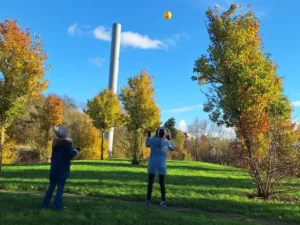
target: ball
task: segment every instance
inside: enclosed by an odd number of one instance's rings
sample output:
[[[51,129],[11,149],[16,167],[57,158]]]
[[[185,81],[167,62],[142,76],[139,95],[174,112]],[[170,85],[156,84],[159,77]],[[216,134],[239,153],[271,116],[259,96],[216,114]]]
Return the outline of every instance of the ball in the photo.
[[[170,11],[166,11],[164,14],[164,18],[168,20],[171,19],[172,15]]]

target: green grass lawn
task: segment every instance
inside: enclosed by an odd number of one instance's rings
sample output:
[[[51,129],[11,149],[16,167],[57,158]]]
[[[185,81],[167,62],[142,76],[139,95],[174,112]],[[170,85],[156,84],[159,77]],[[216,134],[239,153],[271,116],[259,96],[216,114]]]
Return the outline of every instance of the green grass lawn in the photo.
[[[249,199],[247,195],[255,193],[255,188],[245,171],[231,167],[226,167],[212,164],[195,162],[168,161],[168,174],[166,179],[167,195],[167,202],[169,206],[194,208],[202,211],[213,212],[221,212],[232,213],[281,221],[288,221],[300,223],[300,203],[296,201],[300,199],[300,179],[295,179],[286,185],[287,191],[280,193],[281,197],[293,200],[290,202],[284,202],[277,200],[270,200],[266,201],[258,199]],[[71,179],[68,180],[65,192],[83,195],[88,195],[112,198],[136,202],[138,201],[143,202],[146,196],[147,178],[146,165],[134,166],[127,161],[121,160],[110,160],[108,161],[74,161],[72,165],[72,170]],[[22,191],[45,191],[47,187],[48,183],[49,164],[41,164],[27,165],[10,165],[4,166],[3,170],[4,174],[0,179],[0,188],[4,189]],[[159,184],[156,177],[153,193],[153,203],[158,204],[160,200]],[[143,213],[145,209],[137,207],[133,210],[138,213],[127,214],[138,219],[139,212]],[[93,211],[93,204],[87,202],[82,202],[83,206]],[[104,205],[97,202],[96,207],[113,207],[108,204]],[[52,212],[39,213],[39,216],[46,217],[46,214],[52,214]],[[175,225],[176,217],[169,212],[173,220]],[[80,204],[74,200],[73,205],[79,207]],[[228,224],[222,221],[216,224]],[[8,202],[10,197],[4,196]],[[69,211],[65,216],[70,217]],[[35,199],[37,205],[40,203]],[[149,224],[146,220],[144,224]],[[205,224],[212,224],[214,223],[202,223]],[[190,224],[194,224],[192,220]]]
[[[182,224],[193,225],[205,224],[214,225],[237,225],[241,224],[250,225],[259,224],[257,223],[251,223],[244,220],[231,220],[209,215],[202,213],[179,211],[172,211],[156,207],[146,207],[131,203],[116,202],[103,199],[96,199],[77,197],[66,197],[65,200],[69,208],[65,210],[57,212],[50,210],[40,210],[36,207],[40,204],[43,196],[38,196],[26,194],[14,194],[0,193],[0,200],[1,224],[10,225],[45,225],[49,224],[65,225],[69,224],[76,225],[86,225],[90,224],[105,225],[134,225],[153,225],[184,225]]]

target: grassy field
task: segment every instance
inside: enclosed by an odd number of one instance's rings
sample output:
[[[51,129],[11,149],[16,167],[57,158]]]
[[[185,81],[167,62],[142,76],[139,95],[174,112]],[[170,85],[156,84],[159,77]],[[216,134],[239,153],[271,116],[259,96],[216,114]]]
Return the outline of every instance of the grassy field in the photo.
[[[166,181],[167,189],[167,202],[169,206],[191,208],[208,212],[220,212],[240,214],[257,218],[262,218],[280,221],[288,221],[300,224],[300,193],[299,189],[300,179],[295,179],[286,184],[287,191],[283,192],[278,191],[278,196],[289,201],[251,199],[247,197],[255,192],[255,188],[246,172],[236,168],[204,163],[192,162],[170,161],[168,165],[168,173]],[[134,202],[144,202],[146,195],[147,178],[146,165],[134,166],[127,161],[121,160],[100,161],[73,161],[71,179],[67,181],[66,192],[74,194],[96,196],[124,200]],[[91,212],[92,221],[105,220],[102,211],[106,214],[134,221],[143,220],[137,224],[154,224],[155,220],[168,220],[168,224],[179,224],[181,217],[178,212],[169,211],[165,213],[155,209],[147,209],[139,206],[129,207],[124,203],[108,203],[92,200],[74,199],[68,199],[71,207],[63,216],[64,221],[71,220],[74,213],[79,209],[77,224],[84,224],[84,220],[88,218],[89,211],[99,211],[98,215]],[[0,189],[19,191],[45,191],[48,183],[49,164],[36,164],[32,165],[8,165],[3,168],[4,173],[0,180]],[[28,204],[32,207],[28,215],[36,213],[39,218],[45,219],[55,212],[49,211],[43,212],[37,211],[42,197],[31,198],[26,197],[19,199],[3,192],[0,196],[1,200],[1,207],[5,207],[3,201],[14,202],[22,208],[19,213],[27,214],[23,206]],[[193,224],[202,219],[204,224],[242,224],[231,221],[226,221],[221,218],[213,219],[207,215],[201,215],[191,212],[181,212],[183,218],[189,218],[191,222],[183,224]],[[156,178],[153,195],[153,204],[158,204],[160,200],[159,184]],[[119,224],[116,219],[102,224]],[[10,209],[13,218],[14,205],[13,203]],[[10,213],[5,218],[9,221]],[[148,215],[145,218],[142,214]],[[157,216],[153,217],[156,212]]]
[[[6,212],[1,215],[1,224],[10,225],[45,225],[49,224],[66,225],[66,224],[79,225],[95,224],[100,225],[130,225],[134,224],[139,225],[157,224],[162,225],[180,225],[184,224],[193,225],[200,224],[223,225],[239,225],[237,224],[253,225],[259,223],[251,223],[244,220],[235,221],[205,214],[206,213],[200,213],[184,211],[171,211],[156,207],[146,207],[131,203],[121,202],[116,202],[103,199],[94,199],[78,197],[66,197],[65,202],[69,205],[69,209],[58,212],[50,210],[40,210],[36,207],[41,203],[42,196],[31,195],[27,194],[14,194],[0,193],[0,212]]]

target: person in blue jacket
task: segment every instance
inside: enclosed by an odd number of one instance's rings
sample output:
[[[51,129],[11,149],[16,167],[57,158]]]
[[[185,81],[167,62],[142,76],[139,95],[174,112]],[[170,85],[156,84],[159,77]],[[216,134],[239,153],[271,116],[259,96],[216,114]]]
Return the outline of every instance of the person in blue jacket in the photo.
[[[146,205],[150,205],[151,203],[152,188],[154,182],[155,174],[159,174],[159,182],[160,184],[162,201],[161,201],[159,206],[166,207],[166,191],[165,184],[164,180],[167,173],[166,160],[166,152],[169,150],[174,151],[174,146],[170,140],[170,136],[165,134],[165,130],[161,127],[157,129],[155,136],[151,138],[151,133],[152,132],[148,131],[148,136],[146,140],[146,147],[150,147],[151,151],[148,166],[148,179],[147,198]]]
[[[42,203],[41,208],[48,208],[55,188],[57,185],[57,190],[54,202],[54,210],[58,210],[63,209],[68,207],[63,206],[63,195],[66,182],[66,179],[70,177],[70,170],[71,160],[77,155],[80,150],[79,148],[73,150],[72,143],[72,139],[67,138],[67,129],[63,126],[58,126],[53,129],[56,136],[53,141],[52,147],[52,151],[50,171],[50,183]]]

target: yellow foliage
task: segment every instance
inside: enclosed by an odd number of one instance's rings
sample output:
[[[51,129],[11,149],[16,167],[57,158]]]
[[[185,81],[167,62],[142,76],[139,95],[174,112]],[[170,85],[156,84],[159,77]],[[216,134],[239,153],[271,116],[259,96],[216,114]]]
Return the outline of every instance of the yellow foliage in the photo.
[[[142,70],[140,74],[128,79],[128,86],[122,88],[120,96],[123,103],[125,109],[129,116],[128,127],[131,131],[142,129],[142,130],[147,129],[155,130],[161,124],[160,117],[160,110],[157,106],[154,97],[154,92],[155,90],[152,86],[153,82],[153,78],[147,74],[146,70]]]
[[[93,121],[93,125],[97,128],[103,132],[107,132],[110,128],[119,126],[120,125],[124,123],[125,116],[121,110],[121,105],[117,95],[111,90],[107,89],[105,89],[97,95],[90,101],[88,101],[86,113],[88,114]],[[103,155],[100,155],[100,158],[103,159],[105,158],[105,152],[103,148]]]
[[[81,149],[80,153],[77,158],[77,159],[94,160],[98,160],[100,159],[101,145],[101,135],[99,130],[95,128],[92,124],[87,124],[87,125],[81,133],[80,131],[80,140],[81,140],[78,147],[80,147]],[[104,140],[104,151],[103,158],[106,159],[108,158],[108,145],[107,140]],[[78,146],[75,146],[73,147],[77,147]]]
[[[16,160],[16,155],[17,157],[16,150],[16,143],[11,139],[7,138],[5,143],[2,158],[3,156],[3,164],[11,164],[15,162]]]
[[[94,126],[100,130],[104,131],[108,131],[111,128],[117,126],[123,122],[123,114],[121,111],[121,105],[119,100],[117,96],[112,90],[106,89],[105,90],[101,92],[97,95],[90,101],[88,101],[86,113],[88,114],[93,121]]]
[[[50,125],[50,126],[54,126],[61,125],[63,121],[62,113],[63,113],[64,104],[62,100],[56,96],[54,95],[49,95],[47,98],[47,103],[48,109],[47,114],[48,112],[48,118],[47,118]]]

